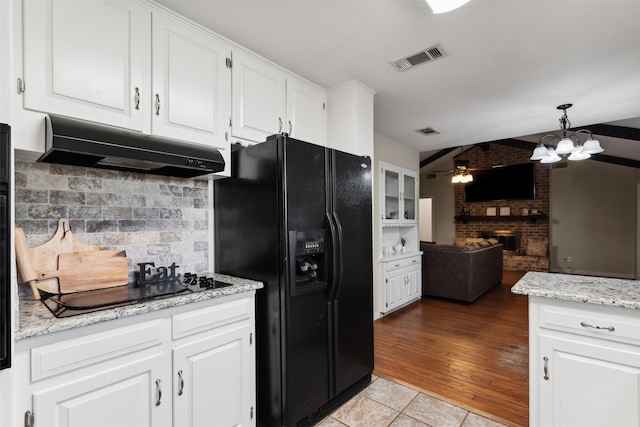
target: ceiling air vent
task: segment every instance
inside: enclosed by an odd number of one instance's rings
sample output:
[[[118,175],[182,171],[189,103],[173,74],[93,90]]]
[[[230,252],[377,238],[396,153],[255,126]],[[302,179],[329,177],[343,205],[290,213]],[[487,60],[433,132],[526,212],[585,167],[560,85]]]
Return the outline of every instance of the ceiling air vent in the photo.
[[[416,130],[418,132],[424,135],[435,135],[440,133],[434,129],[430,127],[425,128]]]
[[[392,64],[398,71],[405,71],[418,65],[436,60],[446,56],[446,54],[440,45],[435,45],[428,48],[408,56],[392,62]]]

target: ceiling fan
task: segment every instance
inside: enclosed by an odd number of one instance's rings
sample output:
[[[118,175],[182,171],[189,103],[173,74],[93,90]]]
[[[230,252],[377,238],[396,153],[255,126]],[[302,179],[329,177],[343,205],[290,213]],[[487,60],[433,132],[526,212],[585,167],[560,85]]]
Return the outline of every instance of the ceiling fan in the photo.
[[[472,172],[479,171],[483,171],[491,168],[471,168],[469,160],[464,160],[460,159],[454,161],[454,168],[447,170],[436,170],[432,172],[437,173],[443,173],[446,175],[452,175],[451,179],[452,183],[467,183],[473,181],[473,177]],[[460,147],[460,154],[463,154],[464,152],[462,147]]]

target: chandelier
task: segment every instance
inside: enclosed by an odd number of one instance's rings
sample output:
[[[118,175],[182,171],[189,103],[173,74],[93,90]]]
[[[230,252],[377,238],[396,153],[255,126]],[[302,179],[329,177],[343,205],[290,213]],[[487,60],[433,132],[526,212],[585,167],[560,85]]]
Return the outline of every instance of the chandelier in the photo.
[[[572,126],[565,111],[573,105],[571,104],[564,104],[557,107],[558,110],[563,110],[563,114],[559,120],[560,126],[562,133],[561,137],[554,134],[548,134],[541,137],[538,144],[534,150],[530,160],[538,160],[542,163],[553,163],[561,160],[563,156],[567,156],[568,160],[582,160],[590,158],[592,154],[596,154],[603,151],[598,140],[594,138],[591,131],[584,129],[577,130],[569,134],[566,130]],[[543,141],[548,140],[558,140],[556,148],[545,146]],[[587,132],[589,136],[583,145],[578,135]]]

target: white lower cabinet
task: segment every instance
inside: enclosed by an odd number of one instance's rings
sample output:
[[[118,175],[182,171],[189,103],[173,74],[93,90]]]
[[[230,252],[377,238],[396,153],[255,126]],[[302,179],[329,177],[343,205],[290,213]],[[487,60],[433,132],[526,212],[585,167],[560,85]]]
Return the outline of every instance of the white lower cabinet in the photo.
[[[381,262],[382,270],[382,275],[384,282],[383,306],[380,311],[383,313],[387,313],[419,299],[421,295],[420,281],[421,275],[421,256],[418,255],[405,258]]]
[[[251,295],[239,294],[163,310],[59,333],[18,341],[15,360],[16,406],[14,425],[45,427],[177,427],[210,425],[223,426],[255,426],[255,386],[254,299],[252,290]]]
[[[636,310],[554,300],[542,300],[534,297],[534,302],[530,302],[530,426],[590,427],[611,426],[621,427],[640,425],[640,318]]]
[[[59,386],[33,392],[33,406],[34,426],[105,427],[119,426],[141,427],[170,426],[171,411],[170,402],[162,398],[162,369],[164,354],[159,353],[148,357],[137,358],[133,361],[96,374],[65,382],[63,378]]]

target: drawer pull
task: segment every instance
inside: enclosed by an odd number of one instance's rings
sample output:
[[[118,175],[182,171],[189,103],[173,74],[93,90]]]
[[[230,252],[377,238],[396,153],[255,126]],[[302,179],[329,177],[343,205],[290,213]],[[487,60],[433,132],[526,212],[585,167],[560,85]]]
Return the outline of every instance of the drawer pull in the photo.
[[[579,324],[582,326],[588,328],[596,329],[601,330],[607,330],[611,332],[615,331],[615,328],[612,326],[605,327],[594,325],[589,324],[583,321]]]
[[[546,357],[543,357],[544,365],[543,370],[544,368],[544,378],[545,380],[549,380],[548,369],[548,357],[544,356]]]

